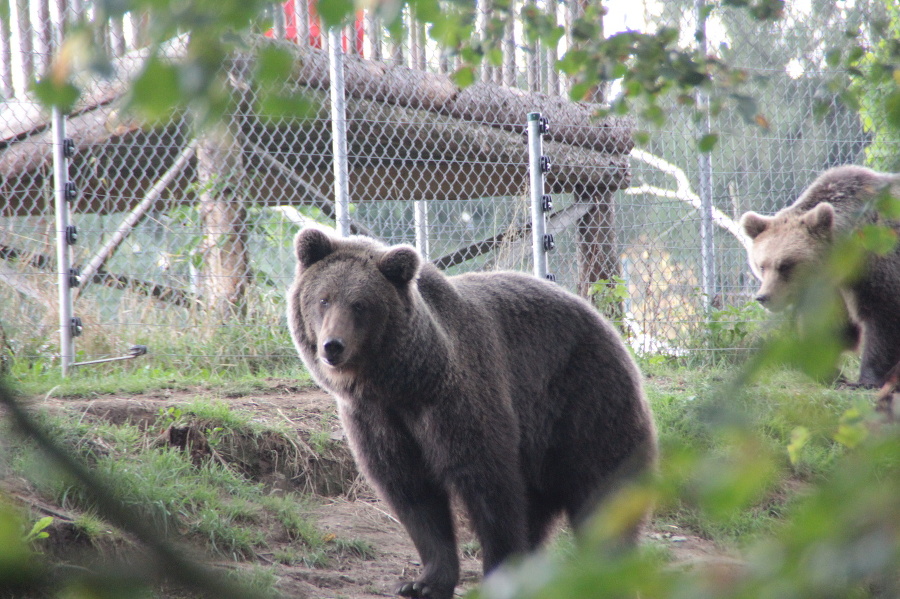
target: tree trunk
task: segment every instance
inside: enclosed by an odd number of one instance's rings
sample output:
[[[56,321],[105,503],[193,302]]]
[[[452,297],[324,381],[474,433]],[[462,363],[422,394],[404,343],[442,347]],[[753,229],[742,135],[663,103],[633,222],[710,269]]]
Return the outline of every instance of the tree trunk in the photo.
[[[241,152],[240,134],[231,128],[224,125],[210,130],[198,144],[197,153],[197,178],[200,188],[200,209],[204,238],[202,246],[203,264],[202,274],[204,303],[209,311],[223,321],[235,316],[241,318],[246,314],[245,298],[250,276],[246,228],[246,211],[241,193],[245,173]]]
[[[579,186],[575,189],[575,202],[587,204],[588,208],[578,223],[579,292],[583,297],[598,296],[595,300],[607,316],[613,320],[621,320],[625,308],[613,292],[617,284],[616,277],[621,277],[621,266],[618,258],[615,225],[615,211],[612,199],[613,191],[605,188]],[[604,286],[599,289],[593,289],[598,282]]]

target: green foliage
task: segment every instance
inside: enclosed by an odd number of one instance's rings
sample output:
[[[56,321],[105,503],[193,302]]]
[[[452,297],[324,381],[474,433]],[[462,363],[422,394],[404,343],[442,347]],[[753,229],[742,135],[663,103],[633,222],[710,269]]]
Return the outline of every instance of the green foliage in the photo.
[[[5,497],[0,496],[0,592],[7,590],[14,590],[34,577],[43,575],[39,562],[35,558],[27,532],[26,524],[18,510],[14,509]]]
[[[623,306],[629,295],[627,282],[622,276],[614,275],[610,280],[604,279],[600,279],[593,283],[588,290],[588,294],[592,302],[602,314],[616,322],[621,321]]]
[[[147,439],[148,432],[137,426],[87,421],[81,418],[43,416],[42,421],[55,437],[92,464],[92,469],[113,482],[117,498],[161,530],[176,531],[203,542],[211,552],[236,559],[248,558],[267,545],[267,540],[257,525],[268,511],[283,520],[289,512],[293,519],[284,525],[290,535],[302,529],[304,538],[316,538],[315,525],[303,514],[308,512],[305,503],[294,495],[284,495],[275,500],[260,485],[249,480],[220,459],[207,458],[197,464],[190,454],[176,448],[153,446]],[[15,452],[11,462],[17,473],[25,477],[50,498],[67,508],[90,513],[96,509],[88,494],[68,477],[63,477],[28,445]],[[180,409],[164,410],[161,417],[160,425],[181,423],[194,411],[193,418],[203,418],[212,439],[237,429],[249,427],[249,419],[230,411],[222,403],[198,402]],[[32,535],[39,535],[49,523],[42,520],[36,524]]]
[[[875,20],[872,25],[871,39],[864,39],[858,32],[850,31],[853,42],[848,48],[833,48],[828,56],[831,65],[840,69],[832,81],[832,86],[847,89],[842,95],[850,105],[858,108],[861,121],[866,132],[873,137],[866,149],[866,160],[868,165],[877,170],[892,172],[900,171],[900,156],[895,149],[900,136],[900,59],[900,8],[894,0],[882,0],[883,7],[886,12],[885,20]]]
[[[734,363],[738,360],[746,359],[749,353],[763,339],[766,329],[763,325],[772,318],[757,302],[752,301],[737,305],[728,305],[721,308],[711,308],[707,316],[691,346],[710,350],[701,356],[690,355],[687,359],[691,363],[701,360],[728,363]]]
[[[27,543],[32,543],[38,540],[49,538],[49,534],[45,529],[53,523],[54,518],[50,516],[46,516],[36,521],[29,532],[25,535],[24,540]]]

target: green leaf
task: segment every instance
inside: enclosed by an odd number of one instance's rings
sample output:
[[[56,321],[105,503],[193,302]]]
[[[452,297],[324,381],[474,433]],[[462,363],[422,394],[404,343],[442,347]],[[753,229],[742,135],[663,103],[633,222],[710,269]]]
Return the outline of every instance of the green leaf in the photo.
[[[317,109],[307,97],[300,93],[292,94],[283,94],[272,91],[261,90],[258,94],[258,112],[260,118],[271,123],[276,123],[287,120],[299,120],[312,118],[317,114]]]
[[[354,8],[353,0],[321,0],[316,6],[316,10],[322,19],[324,29],[339,25],[345,21],[353,12]]]
[[[161,61],[155,57],[148,60],[142,73],[135,81],[132,87],[132,103],[139,112],[150,121],[157,121],[166,119],[170,116],[181,97],[177,67]]]
[[[894,129],[900,130],[900,89],[894,89],[885,99],[886,122]]]
[[[45,106],[55,106],[63,113],[69,113],[80,96],[80,90],[68,80],[55,84],[52,77],[46,77],[38,81],[32,86],[32,90],[39,102]]]
[[[585,82],[580,82],[573,85],[572,86],[569,93],[570,97],[573,101],[583,101],[594,86]]]
[[[701,152],[706,153],[710,152],[713,150],[719,139],[719,135],[714,133],[710,133],[705,135],[698,140],[698,147]]]
[[[33,526],[30,532],[25,537],[25,542],[30,542],[39,539],[49,538],[49,533],[45,532],[44,529],[51,525],[55,519],[50,516],[46,516],[46,517],[39,519]]]
[[[451,78],[458,87],[465,88],[471,85],[475,82],[475,74],[474,69],[470,66],[463,66],[456,70],[451,76]]]
[[[825,60],[827,65],[832,68],[836,67],[840,64],[842,52],[841,52],[840,48],[831,48],[826,52],[825,56]]]
[[[834,435],[834,440],[851,449],[860,445],[868,436],[868,429],[865,422],[857,409],[849,409],[842,415],[838,429]]]
[[[495,66],[501,66],[503,63],[503,51],[499,48],[492,48],[488,50],[487,57],[489,63]]]
[[[896,220],[900,220],[900,197],[894,197],[889,192],[882,194],[878,201],[876,207],[880,214],[889,219]]]
[[[281,85],[289,78],[293,67],[293,58],[291,54],[287,49],[274,47],[266,47],[259,53],[256,63],[256,77],[257,81],[264,84]]]
[[[875,253],[879,255],[885,255],[891,252],[897,244],[897,233],[889,227],[876,225],[866,225],[859,230],[858,237],[863,247],[867,250]]]
[[[791,464],[796,465],[799,461],[800,454],[804,446],[807,444],[811,437],[810,431],[805,426],[798,426],[793,429],[791,433],[791,440],[787,447],[787,450]]]

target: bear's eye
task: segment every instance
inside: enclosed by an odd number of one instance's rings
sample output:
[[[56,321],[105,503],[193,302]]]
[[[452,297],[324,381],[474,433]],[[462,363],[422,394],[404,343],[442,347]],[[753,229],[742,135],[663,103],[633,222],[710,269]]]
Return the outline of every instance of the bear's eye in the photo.
[[[326,298],[321,298],[319,304],[323,307],[327,307],[329,304],[329,300]]]
[[[785,276],[789,275],[795,267],[795,262],[782,262],[778,267],[778,271],[780,275]]]

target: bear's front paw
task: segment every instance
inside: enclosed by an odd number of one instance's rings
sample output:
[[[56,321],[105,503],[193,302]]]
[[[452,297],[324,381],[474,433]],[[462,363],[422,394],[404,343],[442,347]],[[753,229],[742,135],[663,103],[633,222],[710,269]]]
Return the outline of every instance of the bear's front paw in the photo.
[[[426,584],[420,581],[414,582],[405,582],[400,585],[395,592],[400,596],[416,599],[433,599],[430,587]]]
[[[403,582],[396,590],[397,595],[414,599],[452,599],[453,595],[453,587],[445,588],[441,588],[437,585],[433,585],[423,581]]]

